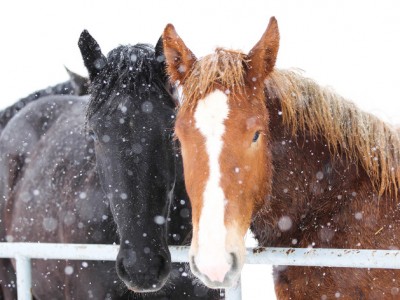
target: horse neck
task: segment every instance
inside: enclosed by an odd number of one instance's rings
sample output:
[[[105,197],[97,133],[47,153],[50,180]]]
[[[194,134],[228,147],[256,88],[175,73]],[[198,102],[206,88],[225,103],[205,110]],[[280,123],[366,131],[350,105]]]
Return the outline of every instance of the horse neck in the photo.
[[[4,129],[8,122],[24,107],[30,103],[36,100],[46,96],[53,95],[79,95],[87,93],[81,88],[77,88],[71,80],[37,91],[17,101],[17,102],[1,111],[0,112],[0,133]]]
[[[293,246],[293,236],[300,240],[312,227],[333,223],[337,220],[347,218],[348,206],[353,205],[352,201],[361,197],[376,199],[376,194],[368,177],[364,170],[359,164],[352,161],[340,152],[333,156],[323,136],[313,136],[306,132],[297,132],[293,134],[290,128],[283,123],[279,102],[276,98],[267,105],[270,113],[271,147],[274,171],[273,176],[273,188],[271,197],[265,207],[259,211],[253,220],[252,229],[260,243],[265,246]],[[277,225],[281,221],[293,223],[288,231],[281,231]],[[309,242],[305,238],[303,247],[309,246]]]

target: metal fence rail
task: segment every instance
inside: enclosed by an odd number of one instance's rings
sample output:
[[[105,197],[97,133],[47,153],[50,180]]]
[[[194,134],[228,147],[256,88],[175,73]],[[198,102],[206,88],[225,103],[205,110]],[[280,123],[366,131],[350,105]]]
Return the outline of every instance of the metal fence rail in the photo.
[[[246,264],[262,264],[296,266],[315,266],[338,267],[400,269],[400,250],[369,250],[335,249],[293,248],[265,248],[251,249],[247,249]],[[16,262],[17,282],[18,299],[23,300],[27,300],[32,298],[31,291],[31,259],[56,259],[79,260],[102,260],[115,261],[120,246],[114,245],[72,244],[42,243],[0,243],[0,258],[15,258]],[[187,262],[189,247],[170,246],[172,262]],[[241,287],[239,282],[237,287],[226,291],[226,300],[232,300],[241,299]]]

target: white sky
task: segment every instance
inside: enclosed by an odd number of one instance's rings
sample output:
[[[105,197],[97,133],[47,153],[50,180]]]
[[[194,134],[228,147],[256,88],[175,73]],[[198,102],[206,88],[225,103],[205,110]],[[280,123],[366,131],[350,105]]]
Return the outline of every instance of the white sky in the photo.
[[[197,56],[201,56],[220,46],[248,51],[260,37],[267,25],[269,17],[273,15],[277,17],[281,32],[281,45],[277,65],[282,68],[295,67],[305,70],[307,75],[326,85],[330,85],[344,96],[353,100],[363,108],[393,122],[400,123],[400,114],[393,104],[400,102],[397,89],[400,85],[400,77],[397,73],[400,68],[400,3],[395,0],[367,1],[347,0],[325,1],[300,1],[278,0],[274,1],[204,0],[196,2],[185,0],[109,1],[25,1],[0,1],[0,55],[1,59],[0,78],[0,87],[3,95],[0,101],[0,109],[34,91],[67,79],[63,64],[75,71],[85,74],[77,43],[80,32],[85,28],[96,38],[105,53],[119,44],[143,42],[155,43],[167,23],[173,23],[184,40]]]
[[[270,17],[274,15],[278,20],[281,33],[281,43],[277,66],[281,68],[301,68],[310,77],[325,85],[331,86],[342,95],[352,100],[365,110],[369,111],[392,123],[400,123],[400,98],[398,90],[400,81],[400,2],[395,0],[365,1],[351,0],[320,1],[314,0],[272,0],[268,1],[210,0],[195,1],[183,0],[158,0],[137,1],[129,0],[100,1],[74,0],[64,1],[0,1],[0,88],[1,92],[0,109],[35,91],[68,79],[63,64],[82,75],[86,74],[77,44],[81,31],[86,28],[99,43],[104,53],[121,44],[143,42],[155,44],[167,23],[172,23],[185,42],[198,57],[208,53],[218,46],[249,51],[262,35]],[[263,282],[257,281],[256,288],[250,287],[250,282],[261,276],[245,276],[244,299],[271,299],[266,289],[271,288]],[[250,291],[254,289],[260,290],[258,297]]]

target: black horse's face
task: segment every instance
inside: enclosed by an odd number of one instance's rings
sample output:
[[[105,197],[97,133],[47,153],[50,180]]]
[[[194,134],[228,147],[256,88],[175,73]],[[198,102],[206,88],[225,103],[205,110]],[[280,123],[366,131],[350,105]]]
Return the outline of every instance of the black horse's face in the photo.
[[[175,175],[175,156],[171,137],[174,117],[174,106],[170,94],[159,84],[140,84],[132,90],[132,80],[124,81],[120,75],[113,79],[109,78],[117,64],[111,64],[112,54],[107,61],[102,56],[92,60],[94,72],[88,67],[92,84],[92,97],[89,106],[96,106],[95,112],[88,112],[87,128],[94,139],[97,169],[103,187],[108,197],[113,217],[118,229],[120,244],[116,265],[118,275],[131,290],[142,292],[155,291],[161,289],[168,277],[171,266],[171,259],[167,243],[167,222],[169,206],[173,192]],[[140,51],[132,55],[130,59],[139,59]],[[96,101],[96,97],[103,98],[100,104]],[[84,58],[91,56],[82,51]],[[118,56],[118,60],[124,59]],[[132,71],[130,66],[127,70]]]
[[[109,199],[113,216],[118,228],[120,239],[120,250],[117,260],[117,270],[119,275],[129,287],[135,290],[156,290],[164,284],[170,270],[170,254],[167,247],[166,236],[166,223],[169,199],[172,195],[174,178],[174,159],[172,145],[169,137],[170,133],[164,120],[155,116],[156,112],[150,113],[148,109],[155,102],[147,99],[138,107],[134,104],[140,101],[133,101],[127,95],[125,104],[118,107],[112,114],[101,117],[94,116],[89,122],[90,130],[94,136],[97,167],[101,180],[102,185]]]

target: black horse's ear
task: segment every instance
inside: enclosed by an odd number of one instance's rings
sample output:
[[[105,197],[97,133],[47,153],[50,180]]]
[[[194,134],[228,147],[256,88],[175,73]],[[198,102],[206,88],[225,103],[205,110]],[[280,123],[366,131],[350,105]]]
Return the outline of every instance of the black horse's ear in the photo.
[[[107,59],[102,53],[100,47],[94,38],[93,38],[86,29],[81,33],[78,44],[84,61],[85,66],[88,71],[91,82],[98,74],[101,69],[104,68],[107,63]]]
[[[69,70],[65,65],[64,67],[69,75],[71,84],[74,89],[74,93],[79,96],[88,94],[89,83],[89,79]]]
[[[165,60],[165,58],[163,48],[163,41],[162,36],[161,36],[158,41],[155,47],[155,55],[156,59],[160,62],[164,62]]]

